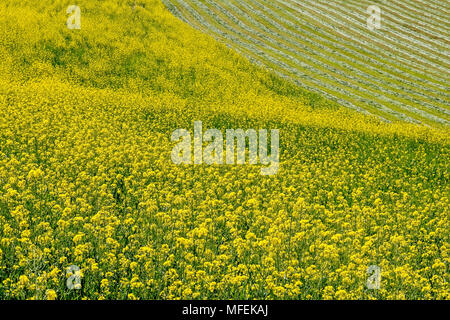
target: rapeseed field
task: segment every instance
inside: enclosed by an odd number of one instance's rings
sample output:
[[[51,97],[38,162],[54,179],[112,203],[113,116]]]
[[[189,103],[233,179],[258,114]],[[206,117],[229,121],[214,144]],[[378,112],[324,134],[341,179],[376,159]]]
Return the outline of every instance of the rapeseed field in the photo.
[[[384,122],[346,109],[269,72],[174,17],[159,0],[121,1],[78,1],[82,17],[80,30],[67,29],[66,1],[3,0],[0,4],[0,299],[449,299],[449,129],[444,126],[434,127],[403,122]],[[171,160],[171,133],[180,127],[191,131],[196,120],[202,120],[204,128],[280,129],[280,163],[277,175],[260,175],[260,165],[175,165]],[[369,265],[380,269],[380,283],[377,289],[367,287]],[[75,286],[66,285],[75,276]]]

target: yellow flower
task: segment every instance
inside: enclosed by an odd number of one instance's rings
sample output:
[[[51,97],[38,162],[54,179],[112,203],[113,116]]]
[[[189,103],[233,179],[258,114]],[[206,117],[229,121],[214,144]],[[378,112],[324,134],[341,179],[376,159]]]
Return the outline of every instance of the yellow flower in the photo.
[[[55,291],[51,289],[49,290],[47,290],[46,295],[47,300],[55,300],[57,299],[57,295]]]

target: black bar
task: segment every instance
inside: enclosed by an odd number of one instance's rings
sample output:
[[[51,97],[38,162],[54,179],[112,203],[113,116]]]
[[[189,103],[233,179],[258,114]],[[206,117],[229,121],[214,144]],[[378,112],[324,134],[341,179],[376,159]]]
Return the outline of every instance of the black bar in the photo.
[[[125,313],[134,318],[140,314],[139,318],[150,319],[262,319],[311,319],[327,316],[352,316],[363,318],[370,316],[380,316],[380,320],[389,315],[390,309],[395,309],[403,317],[416,314],[432,307],[434,313],[449,307],[448,301],[309,301],[251,300],[253,301],[239,300],[228,301],[224,300],[180,300],[176,301],[158,300],[132,301],[112,300],[109,301],[0,301],[0,307],[3,314],[9,307],[16,316],[22,311],[30,312],[35,308],[43,315],[53,312],[60,308],[62,312],[75,313],[83,317],[87,312],[98,311],[104,316],[111,314],[117,315]]]

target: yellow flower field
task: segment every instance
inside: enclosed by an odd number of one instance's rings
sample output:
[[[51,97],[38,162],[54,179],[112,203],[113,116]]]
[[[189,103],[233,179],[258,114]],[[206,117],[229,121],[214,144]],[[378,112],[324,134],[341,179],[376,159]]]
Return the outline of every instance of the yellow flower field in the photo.
[[[58,0],[32,1],[1,1],[0,6],[0,299],[450,299],[449,282],[449,127],[428,127],[399,122],[389,123],[348,111],[254,65],[225,46],[174,18],[159,0],[121,1],[77,1],[82,11],[82,29],[72,31],[65,26],[67,2]],[[171,134],[177,127],[192,130],[195,120],[202,120],[204,127],[222,130],[229,128],[278,128],[280,132],[280,169],[276,175],[262,177],[259,165],[176,165],[171,162]],[[374,264],[381,269],[380,289],[372,290],[367,288],[367,268]],[[69,266],[79,266],[80,286],[70,289],[67,284]]]

